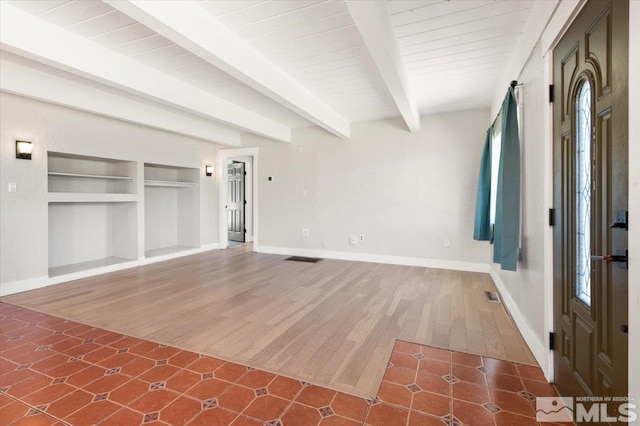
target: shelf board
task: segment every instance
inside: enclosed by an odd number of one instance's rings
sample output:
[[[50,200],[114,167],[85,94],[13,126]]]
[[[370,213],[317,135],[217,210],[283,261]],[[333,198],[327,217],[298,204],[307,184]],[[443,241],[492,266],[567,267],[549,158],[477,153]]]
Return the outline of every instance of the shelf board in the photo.
[[[50,192],[48,195],[48,202],[53,203],[62,203],[67,202],[71,203],[92,202],[137,202],[138,198],[137,194],[106,193],[62,193]]]
[[[144,183],[145,186],[164,187],[193,187],[197,186],[197,183],[191,182],[172,181],[154,180],[145,180]]]
[[[49,177],[50,176],[58,177],[77,178],[102,179],[107,180],[120,180],[133,181],[137,180],[134,177],[124,176],[95,175],[91,174],[83,174],[60,172],[48,172]]]
[[[107,258],[65,265],[49,268],[49,277],[54,277],[56,276],[65,275],[97,268],[128,262],[133,262],[134,260],[130,259],[114,257]]]
[[[169,246],[171,247],[159,248],[160,249],[146,250],[145,253],[145,257],[152,257],[166,255],[186,251],[197,249],[197,247],[183,246]]]

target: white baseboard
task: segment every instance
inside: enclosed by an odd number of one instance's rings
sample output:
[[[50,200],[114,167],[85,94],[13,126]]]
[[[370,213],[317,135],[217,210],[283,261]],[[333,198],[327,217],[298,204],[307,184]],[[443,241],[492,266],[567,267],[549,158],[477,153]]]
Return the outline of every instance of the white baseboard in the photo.
[[[489,273],[489,264],[450,260],[409,257],[386,255],[323,250],[277,247],[269,246],[254,246],[254,251],[260,253],[264,253],[294,256],[300,256],[343,260],[367,262],[390,264],[422,267],[463,271]]]
[[[544,344],[536,335],[528,323],[518,306],[509,293],[503,281],[502,281],[493,265],[489,266],[489,273],[495,284],[500,294],[502,300],[514,320],[516,325],[544,373],[547,378],[551,377],[548,372],[549,364],[548,359],[550,352],[546,350]]]
[[[143,265],[150,264],[182,257],[200,253],[212,250],[219,249],[219,243],[214,243],[210,244],[204,245],[199,248],[190,249],[162,255],[150,257],[145,257],[140,260],[140,264]]]
[[[44,287],[50,285],[49,281],[50,279],[47,275],[39,277],[23,280],[4,283],[0,284],[0,297]]]
[[[75,280],[131,268],[144,265],[200,253],[207,251],[218,249],[220,244],[214,243],[201,246],[200,248],[193,249],[150,258],[141,258],[136,260],[77,272],[53,277],[46,276],[17,281],[14,281],[0,284],[0,297],[23,292]]]

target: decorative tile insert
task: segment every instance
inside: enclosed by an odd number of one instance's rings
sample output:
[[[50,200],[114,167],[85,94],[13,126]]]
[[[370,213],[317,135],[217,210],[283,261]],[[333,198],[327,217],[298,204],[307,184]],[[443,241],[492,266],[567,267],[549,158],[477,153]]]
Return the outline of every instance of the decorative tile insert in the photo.
[[[419,392],[421,389],[418,385],[414,384],[410,384],[410,385],[405,386],[413,393]]]
[[[214,408],[218,406],[218,402],[216,398],[212,399],[206,400],[202,402],[202,409],[205,409],[203,410]]]
[[[327,417],[335,414],[331,408],[332,407],[326,406],[328,407],[323,407],[319,409],[320,413],[322,416],[323,417]]]
[[[169,362],[168,361],[167,359],[162,359],[164,360],[158,360],[156,363],[157,366],[165,365]]]
[[[120,373],[121,369],[121,367],[114,367],[116,368],[111,368],[106,371],[105,375],[111,375]]]
[[[62,378],[57,378],[52,381],[52,384],[56,384],[63,383],[67,380],[67,377],[60,377]]]
[[[460,381],[458,378],[450,374],[446,374],[448,375],[442,376],[442,377],[444,380],[450,383],[456,383]]]
[[[445,415],[447,416],[443,416],[442,419],[446,425],[451,426],[461,426],[462,424],[462,422],[455,417],[450,415]]]
[[[519,395],[525,399],[529,400],[530,401],[534,401],[536,400],[536,396],[529,392],[524,390],[517,393]]]
[[[268,390],[265,388],[255,389],[255,393],[257,397],[263,396],[268,394]]]
[[[148,423],[153,421],[157,421],[159,417],[159,413],[157,412],[153,412],[155,413],[151,413],[145,414],[144,418],[143,423]]]
[[[107,399],[109,394],[107,393],[104,393],[96,395],[93,399],[94,402],[105,400]]]
[[[162,389],[164,389],[166,385],[165,382],[155,382],[157,383],[152,383],[149,388],[150,391],[154,391]]]
[[[494,414],[501,411],[500,407],[499,407],[492,403],[487,403],[482,406],[490,412]]]
[[[426,356],[421,353],[416,353],[418,354],[414,354],[413,356],[418,359],[421,360],[426,358]]]

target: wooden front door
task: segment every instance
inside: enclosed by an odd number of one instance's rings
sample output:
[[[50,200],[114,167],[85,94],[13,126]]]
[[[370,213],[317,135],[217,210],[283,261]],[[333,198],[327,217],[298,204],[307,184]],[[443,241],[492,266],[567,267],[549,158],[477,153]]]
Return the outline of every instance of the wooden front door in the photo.
[[[623,213],[628,209],[628,0],[589,0],[554,50],[554,202],[556,222],[554,233],[554,290],[555,382],[561,394],[568,396],[627,396],[628,382],[628,336],[626,327],[628,315],[628,279],[625,260],[628,236]]]

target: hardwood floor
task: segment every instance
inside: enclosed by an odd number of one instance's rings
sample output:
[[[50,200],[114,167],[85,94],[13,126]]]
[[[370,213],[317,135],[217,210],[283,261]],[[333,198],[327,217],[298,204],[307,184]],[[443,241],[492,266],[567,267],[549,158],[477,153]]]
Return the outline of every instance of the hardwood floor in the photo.
[[[502,304],[487,301],[484,291],[497,291],[489,276],[484,274],[370,263],[330,260],[311,263],[284,261],[284,256],[252,253],[250,244],[219,251],[214,251],[70,282],[1,298],[6,302],[113,331],[209,355],[361,396],[376,396],[395,339],[442,347],[524,363],[535,364],[533,357]]]

